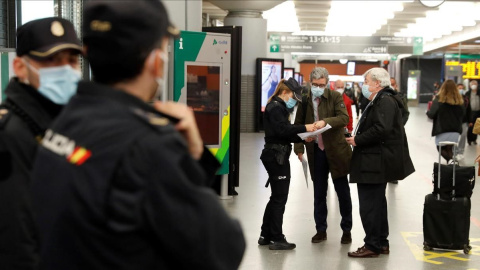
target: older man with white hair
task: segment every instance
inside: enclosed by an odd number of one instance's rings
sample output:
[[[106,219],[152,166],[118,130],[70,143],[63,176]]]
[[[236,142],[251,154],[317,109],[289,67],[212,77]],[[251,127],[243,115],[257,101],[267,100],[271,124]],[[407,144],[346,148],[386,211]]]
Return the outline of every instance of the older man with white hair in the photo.
[[[387,182],[391,180],[401,180],[414,172],[413,164],[409,155],[408,144],[403,124],[401,111],[404,106],[396,91],[391,88],[389,74],[384,68],[372,68],[364,74],[365,80],[362,89],[362,94],[371,101],[362,115],[356,128],[354,136],[346,139],[348,143],[354,146],[350,170],[350,183],[357,183],[360,214],[365,233],[364,245],[356,251],[347,253],[349,257],[365,258],[370,257],[377,257],[381,254],[389,254],[387,203],[385,193]]]

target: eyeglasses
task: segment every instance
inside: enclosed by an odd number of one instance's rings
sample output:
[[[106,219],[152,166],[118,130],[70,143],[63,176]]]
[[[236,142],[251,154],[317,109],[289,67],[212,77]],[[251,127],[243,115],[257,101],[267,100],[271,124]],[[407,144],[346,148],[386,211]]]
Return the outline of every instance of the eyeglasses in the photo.
[[[312,83],[312,86],[315,87],[325,88],[326,86],[326,84],[320,84]]]

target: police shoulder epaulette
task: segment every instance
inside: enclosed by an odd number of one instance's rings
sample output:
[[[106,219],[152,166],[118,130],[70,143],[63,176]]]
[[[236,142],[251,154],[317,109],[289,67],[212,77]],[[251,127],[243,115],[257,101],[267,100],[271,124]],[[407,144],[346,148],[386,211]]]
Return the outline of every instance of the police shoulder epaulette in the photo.
[[[274,100],[269,103],[267,105],[265,109],[269,111],[274,108],[280,105],[280,103],[278,101]]]
[[[0,107],[0,129],[3,129],[8,121],[8,120],[10,117],[11,113],[9,109],[2,107]]]
[[[138,116],[145,121],[150,124],[154,126],[165,126],[169,124],[170,122],[171,121],[167,118],[150,112],[147,112],[138,108],[133,110],[133,113]]]

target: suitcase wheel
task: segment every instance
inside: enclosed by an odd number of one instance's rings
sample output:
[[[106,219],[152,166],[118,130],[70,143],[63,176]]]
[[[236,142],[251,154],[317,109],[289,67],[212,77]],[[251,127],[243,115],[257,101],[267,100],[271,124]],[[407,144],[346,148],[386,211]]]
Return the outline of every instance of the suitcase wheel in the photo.
[[[472,248],[471,246],[466,244],[465,246],[464,244],[464,249],[463,250],[464,254],[469,254]]]
[[[425,241],[424,244],[424,248],[422,248],[426,251],[432,251],[433,249],[433,248],[429,246]]]

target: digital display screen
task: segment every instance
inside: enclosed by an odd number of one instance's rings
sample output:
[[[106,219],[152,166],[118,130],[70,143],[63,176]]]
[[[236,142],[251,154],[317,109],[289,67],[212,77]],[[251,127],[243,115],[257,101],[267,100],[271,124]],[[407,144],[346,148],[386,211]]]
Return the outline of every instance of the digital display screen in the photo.
[[[348,62],[347,65],[347,75],[355,75],[355,62]]]
[[[282,77],[286,80],[288,80],[290,78],[294,77],[294,68],[284,68],[284,77]]]
[[[279,82],[282,78],[282,74],[283,62],[278,61],[261,61],[261,111],[264,112],[267,103],[269,98],[273,95]]]
[[[300,79],[300,73],[296,72],[294,74],[294,79],[298,82]]]
[[[407,86],[408,84],[407,97],[409,99],[416,99],[417,97],[418,82],[417,77],[409,77],[408,79]]]

